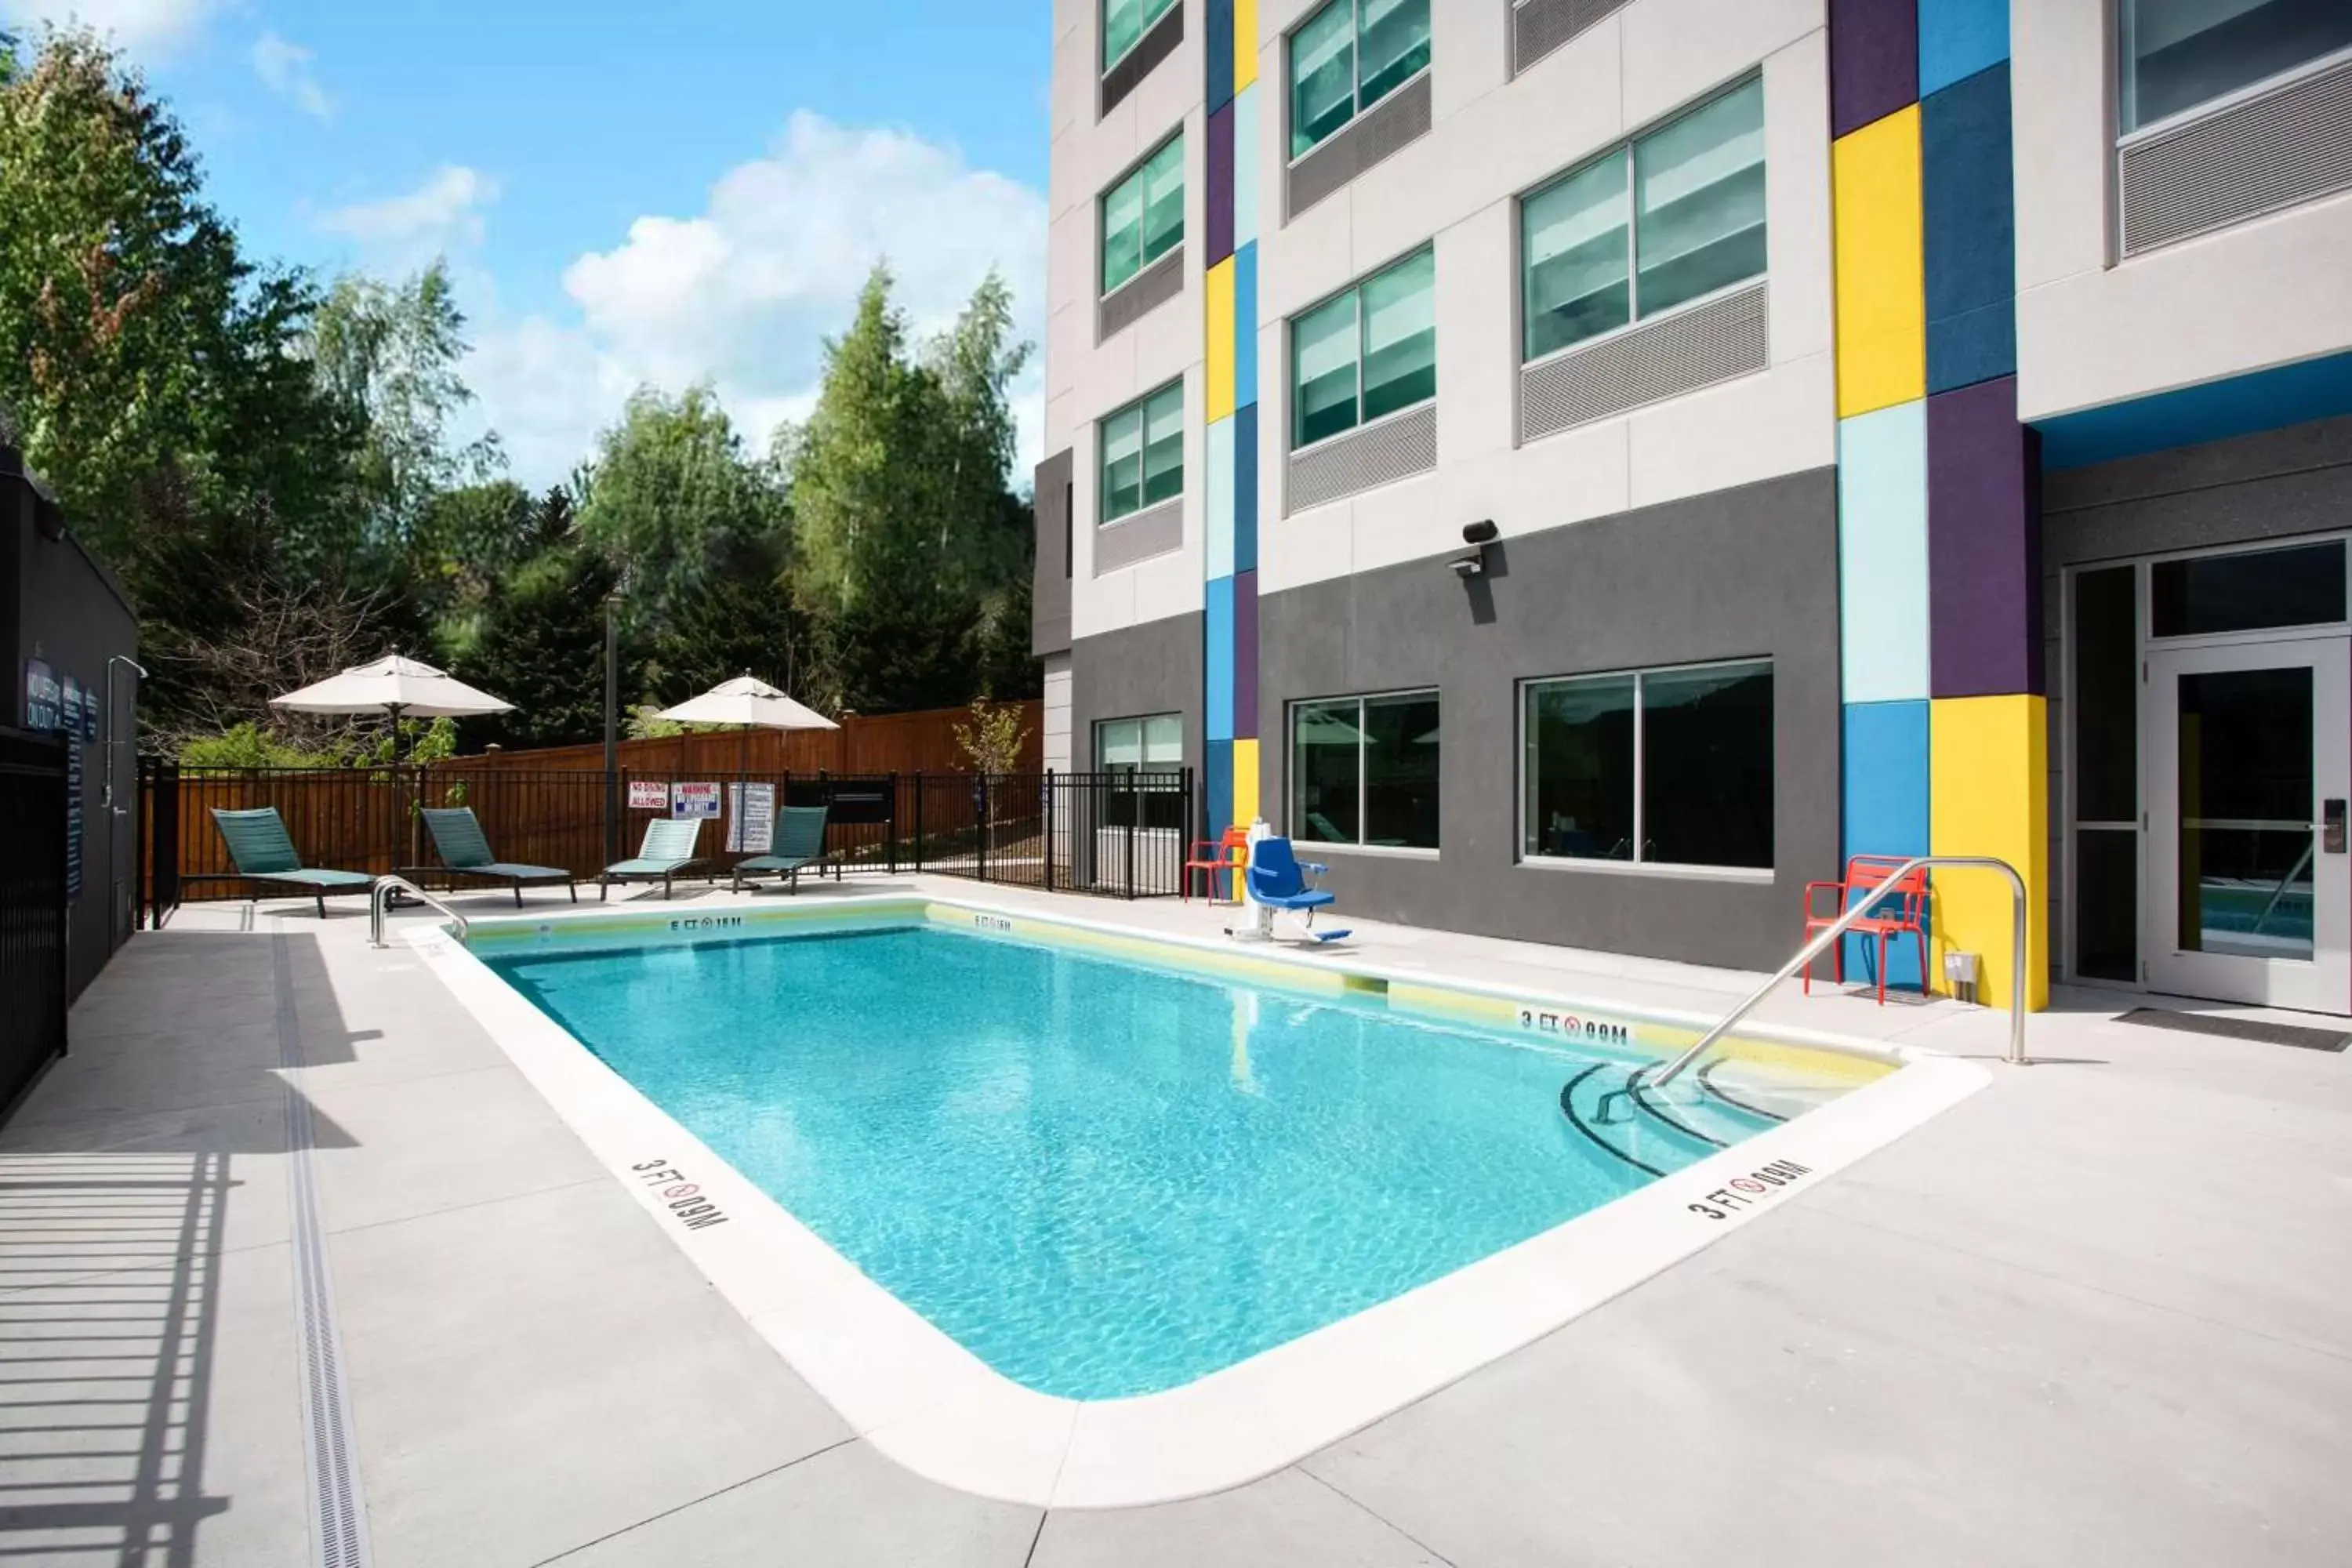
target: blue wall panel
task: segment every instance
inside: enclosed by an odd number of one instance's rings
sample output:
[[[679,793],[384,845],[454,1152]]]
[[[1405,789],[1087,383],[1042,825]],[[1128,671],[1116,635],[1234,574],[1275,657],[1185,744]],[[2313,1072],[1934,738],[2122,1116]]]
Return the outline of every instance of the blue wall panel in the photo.
[[[1234,735],[1234,578],[1224,575],[1206,584],[1204,627],[1205,669],[1205,728],[1208,740],[1230,742]]]
[[[1926,700],[1847,704],[1843,716],[1843,853],[1914,856],[1929,850],[1929,708]],[[1921,980],[1916,944],[1906,938],[1899,952],[1890,952],[1888,983],[1916,987]],[[1874,972],[1876,942],[1848,938],[1846,958],[1849,977]]]
[[[1924,97],[2009,58],[2009,0],[1918,0],[1919,90]]]
[[[1842,420],[1839,426],[1839,518],[1841,639],[1844,699],[1849,701],[1918,700],[1930,695],[1927,497],[1925,400],[1917,400]]]
[[[1198,777],[1202,812],[1202,822],[1206,825],[1202,837],[1213,837],[1234,820],[1233,741],[1213,739],[1206,745],[1203,773]]]
[[[2064,468],[2352,413],[2352,353],[2326,357],[2036,422],[2042,437],[2042,465],[2045,469]]]
[[[1946,88],[1922,101],[1921,128],[1928,388],[1937,393],[2014,373],[2014,223],[2009,68],[2002,63]]]
[[[1212,112],[1223,107],[1234,99],[1234,60],[1233,0],[1206,0],[1206,106]]]
[[[1204,437],[1206,458],[1204,511],[1205,576],[1211,580],[1230,576],[1237,570],[1235,519],[1237,509],[1236,439],[1239,422],[1229,417],[1207,426]]]
[[[1258,398],[1258,367],[1256,349],[1257,278],[1258,247],[1255,242],[1239,247],[1235,252],[1234,304],[1236,340],[1234,397],[1236,406],[1255,405]]]
[[[1234,570],[1236,574],[1255,572],[1257,566],[1258,468],[1258,405],[1253,401],[1237,408],[1233,419],[1223,422],[1232,427],[1234,452]]]

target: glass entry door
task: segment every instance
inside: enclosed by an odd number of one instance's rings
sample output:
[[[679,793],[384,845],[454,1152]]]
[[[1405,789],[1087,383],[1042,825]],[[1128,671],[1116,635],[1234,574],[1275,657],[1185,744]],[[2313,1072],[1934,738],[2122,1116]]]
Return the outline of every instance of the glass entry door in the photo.
[[[2352,1011],[2352,973],[2345,812],[2347,794],[2347,642],[2337,637],[2155,649],[2147,665],[2148,890],[2144,946],[2151,987],[2176,994],[2341,1014]]]

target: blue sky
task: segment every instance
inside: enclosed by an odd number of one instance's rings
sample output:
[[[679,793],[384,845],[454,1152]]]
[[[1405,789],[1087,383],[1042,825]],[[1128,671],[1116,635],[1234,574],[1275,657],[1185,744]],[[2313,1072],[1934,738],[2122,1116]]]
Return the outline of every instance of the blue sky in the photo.
[[[394,276],[446,253],[472,320],[478,416],[501,433],[517,479],[541,484],[564,474],[635,384],[712,381],[752,440],[808,405],[821,334],[836,329],[874,257],[887,251],[919,326],[942,322],[992,263],[1013,279],[1027,335],[1042,336],[1049,0],[891,0],[839,7],[782,0],[697,0],[649,27],[646,7],[594,0],[0,0],[11,22],[78,16],[112,35],[180,111],[206,163],[212,199],[238,226],[249,251],[333,271],[356,268]],[[1037,375],[1021,390],[1034,439]]]

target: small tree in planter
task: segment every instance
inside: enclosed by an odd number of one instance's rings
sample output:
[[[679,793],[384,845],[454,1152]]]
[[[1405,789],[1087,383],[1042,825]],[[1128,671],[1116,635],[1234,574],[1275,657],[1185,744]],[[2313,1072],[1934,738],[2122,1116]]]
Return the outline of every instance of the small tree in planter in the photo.
[[[971,702],[970,722],[956,722],[952,731],[972,771],[984,774],[1005,773],[1014,770],[1030,734],[1017,705],[993,702],[984,697]]]
[[[1011,772],[1020,757],[1029,733],[1017,706],[993,702],[982,696],[971,704],[970,721],[954,724],[952,733],[975,774],[974,803],[983,842],[992,816],[990,797],[992,778]]]

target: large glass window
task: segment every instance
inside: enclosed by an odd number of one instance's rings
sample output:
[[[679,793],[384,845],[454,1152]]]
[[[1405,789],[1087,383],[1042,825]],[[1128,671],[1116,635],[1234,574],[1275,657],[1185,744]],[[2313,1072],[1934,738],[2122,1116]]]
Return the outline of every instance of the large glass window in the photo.
[[[2150,569],[2151,635],[2158,637],[2209,635],[2297,626],[2337,624],[2347,618],[2346,544],[2339,541],[2228,554],[2210,554],[2154,563]]]
[[[1111,415],[1100,423],[1098,443],[1100,472],[1098,523],[1106,525],[1183,492],[1183,386],[1180,380]]]
[[[1123,58],[1135,46],[1148,30],[1175,4],[1175,0],[1102,0],[1102,69],[1107,71]]]
[[[1095,733],[1097,771],[1114,776],[1103,807],[1106,826],[1181,829],[1183,811],[1181,770],[1183,764],[1182,716],[1171,713],[1097,721]]]
[[[1766,266],[1765,162],[1760,79],[1749,80],[1570,173],[1521,201],[1525,358],[1531,360],[1765,273]]]
[[[2119,130],[2126,133],[2334,53],[2352,48],[2352,6],[2342,0],[2118,0]]]
[[[1289,51],[1292,156],[1304,154],[1425,68],[1430,60],[1429,0],[1333,0],[1292,34]]]
[[[1523,686],[1523,854],[1528,857],[1768,869],[1773,864],[1772,673],[1769,660],[1534,681]]]
[[[1291,330],[1293,447],[1303,447],[1435,396],[1434,253],[1425,248],[1293,320]]]
[[[1299,702],[1292,706],[1292,835],[1302,841],[1435,849],[1439,843],[1440,730],[1438,696],[1434,691]]]
[[[1181,242],[1183,230],[1183,144],[1181,133],[1155,152],[1101,199],[1102,240],[1101,289],[1108,295]]]

